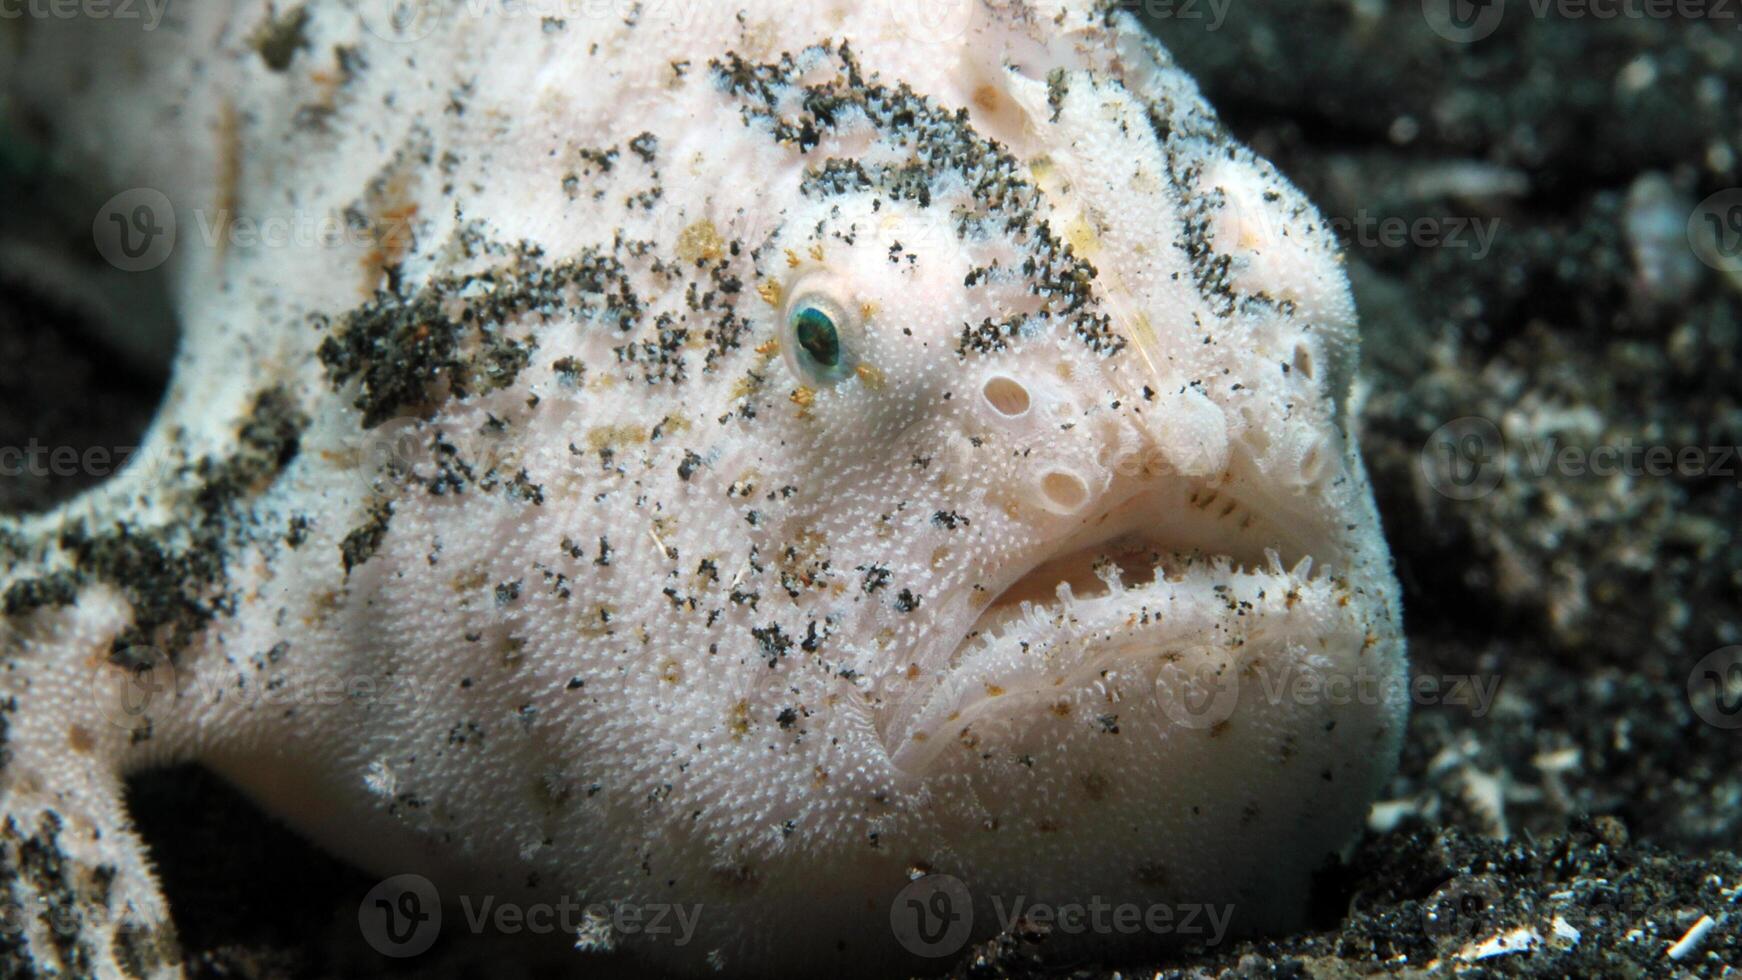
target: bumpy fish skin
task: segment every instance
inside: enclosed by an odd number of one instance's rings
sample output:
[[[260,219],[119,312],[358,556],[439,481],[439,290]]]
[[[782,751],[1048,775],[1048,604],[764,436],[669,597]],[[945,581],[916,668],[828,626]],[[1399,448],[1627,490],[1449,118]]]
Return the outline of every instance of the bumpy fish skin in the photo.
[[[1302,914],[1309,874],[1347,843],[1396,760],[1406,677],[1395,581],[1347,418],[1356,318],[1331,234],[1297,190],[1223,131],[1189,79],[1125,12],[1079,3],[748,3],[587,6],[563,17],[463,3],[395,23],[383,4],[311,3],[286,43],[263,2],[177,8],[147,37],[123,24],[32,25],[12,88],[55,123],[60,152],[111,188],[153,187],[176,204],[180,242],[166,266],[183,324],[175,378],[144,452],[125,473],[53,514],[6,525],[5,849],[12,897],[78,909],[75,930],[28,924],[13,960],[43,973],[179,974],[169,915],[118,795],[121,774],[170,761],[199,760],[325,846],[381,874],[423,873],[449,901],[702,906],[690,943],[638,933],[615,940],[668,969],[758,974],[907,966],[888,909],[915,873],[950,873],[974,896],[978,936],[1013,902],[1231,903],[1239,930],[1285,928]],[[838,379],[808,366],[791,324],[807,305],[830,311],[845,353]],[[121,703],[141,670],[160,686],[143,707]]]

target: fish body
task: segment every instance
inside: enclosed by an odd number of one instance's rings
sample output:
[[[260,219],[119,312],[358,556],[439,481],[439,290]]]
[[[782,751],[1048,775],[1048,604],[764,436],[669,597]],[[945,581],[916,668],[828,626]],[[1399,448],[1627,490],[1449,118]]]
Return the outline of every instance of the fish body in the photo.
[[[178,974],[169,913],[119,798],[122,775],[166,762],[199,761],[329,850],[385,876],[415,873],[445,902],[700,911],[682,937],[586,920],[560,943],[624,948],[676,972],[860,972],[922,962],[892,915],[915,882],[959,882],[974,937],[1016,902],[1231,907],[1233,928],[1249,933],[1299,922],[1311,873],[1348,842],[1398,755],[1406,676],[1395,582],[1348,418],[1357,321],[1331,232],[1294,187],[1226,134],[1190,80],[1126,12],[1088,3],[591,5],[561,17],[532,5],[309,3],[289,15],[261,2],[173,9],[149,35],[123,24],[31,25],[11,88],[53,121],[59,155],[126,203],[111,235],[176,228],[162,266],[182,330],[173,381],[144,448],[124,473],[57,510],[6,524],[6,854],[54,853],[59,871],[12,878],[15,898],[52,897],[81,911],[71,936],[30,924],[19,950],[39,973]]]

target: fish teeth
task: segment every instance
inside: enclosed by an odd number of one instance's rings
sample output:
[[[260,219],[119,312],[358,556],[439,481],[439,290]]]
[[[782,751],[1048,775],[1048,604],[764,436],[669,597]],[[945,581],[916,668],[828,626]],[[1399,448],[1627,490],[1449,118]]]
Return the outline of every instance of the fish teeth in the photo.
[[[1098,579],[1107,586],[1112,594],[1118,594],[1125,590],[1123,582],[1123,570],[1118,563],[1109,558],[1104,558],[1096,564],[1094,571]]]

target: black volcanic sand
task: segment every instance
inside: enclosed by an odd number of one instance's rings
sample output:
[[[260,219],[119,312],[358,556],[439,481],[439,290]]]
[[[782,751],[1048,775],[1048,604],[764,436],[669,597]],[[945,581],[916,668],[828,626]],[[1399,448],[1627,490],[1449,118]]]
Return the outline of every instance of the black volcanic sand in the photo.
[[[1532,4],[1503,4],[1493,33],[1464,44],[1437,35],[1417,3],[1154,1],[1149,19],[1236,133],[1298,182],[1342,231],[1365,328],[1365,383],[1358,427],[1402,580],[1414,672],[1438,680],[1471,677],[1493,686],[1493,701],[1424,697],[1414,712],[1400,771],[1384,794],[1387,826],[1368,832],[1346,865],[1323,874],[1311,930],[1265,941],[1170,950],[1147,962],[1086,963],[1049,952],[1046,929],[1025,926],[939,964],[957,977],[1343,977],[1372,975],[1573,976],[1736,976],[1742,965],[1742,736],[1694,674],[1703,657],[1742,639],[1742,460],[1706,448],[1742,445],[1738,344],[1742,275],[1700,262],[1685,230],[1709,195],[1742,185],[1742,12],[1693,21],[1632,16],[1536,19]],[[445,944],[409,964],[379,959],[360,943],[355,909],[374,880],[312,849],[209,775],[190,767],[135,778],[130,801],[162,871],[193,976],[249,978],[429,973],[503,976],[500,965]],[[0,295],[0,444],[130,445],[152,410],[162,381],[123,372],[81,340],[62,309],[13,285]],[[1698,447],[1698,465],[1667,473],[1641,459],[1596,474],[1565,457],[1600,447]],[[0,479],[0,508],[36,509],[78,488],[76,479]],[[1699,951],[1673,962],[1665,950],[1706,914],[1718,922]],[[1487,940],[1539,935],[1531,950],[1475,959]],[[1441,427],[1459,418],[1458,441],[1446,457]]]

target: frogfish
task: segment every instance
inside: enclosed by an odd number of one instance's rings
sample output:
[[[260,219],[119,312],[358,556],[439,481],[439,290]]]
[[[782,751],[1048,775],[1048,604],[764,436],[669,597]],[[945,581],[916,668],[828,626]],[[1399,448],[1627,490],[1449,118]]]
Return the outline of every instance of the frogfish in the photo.
[[[541,3],[239,0],[168,7],[152,30],[126,17],[0,21],[8,95],[52,160],[98,202],[90,240],[128,275],[158,280],[174,315],[170,380],[153,423],[123,470],[49,511],[0,520],[0,885],[23,914],[5,952],[9,975],[176,977],[184,970],[171,909],[125,803],[125,779],[152,766],[202,765],[309,840],[393,886],[359,898],[359,929],[471,932],[460,906],[590,910],[508,947],[583,969],[604,948],[674,975],[861,975],[940,966],[932,931],[902,927],[914,896],[967,942],[995,935],[1011,906],[1225,907],[1232,936],[1287,930],[1304,921],[1313,874],[1346,851],[1398,759],[1408,697],[1398,587],[1356,441],[1357,317],[1334,230],[1294,186],[1232,136],[1168,52],[1121,4],[1086,0],[876,0]],[[1108,956],[1178,937],[1110,929],[1054,939]]]

